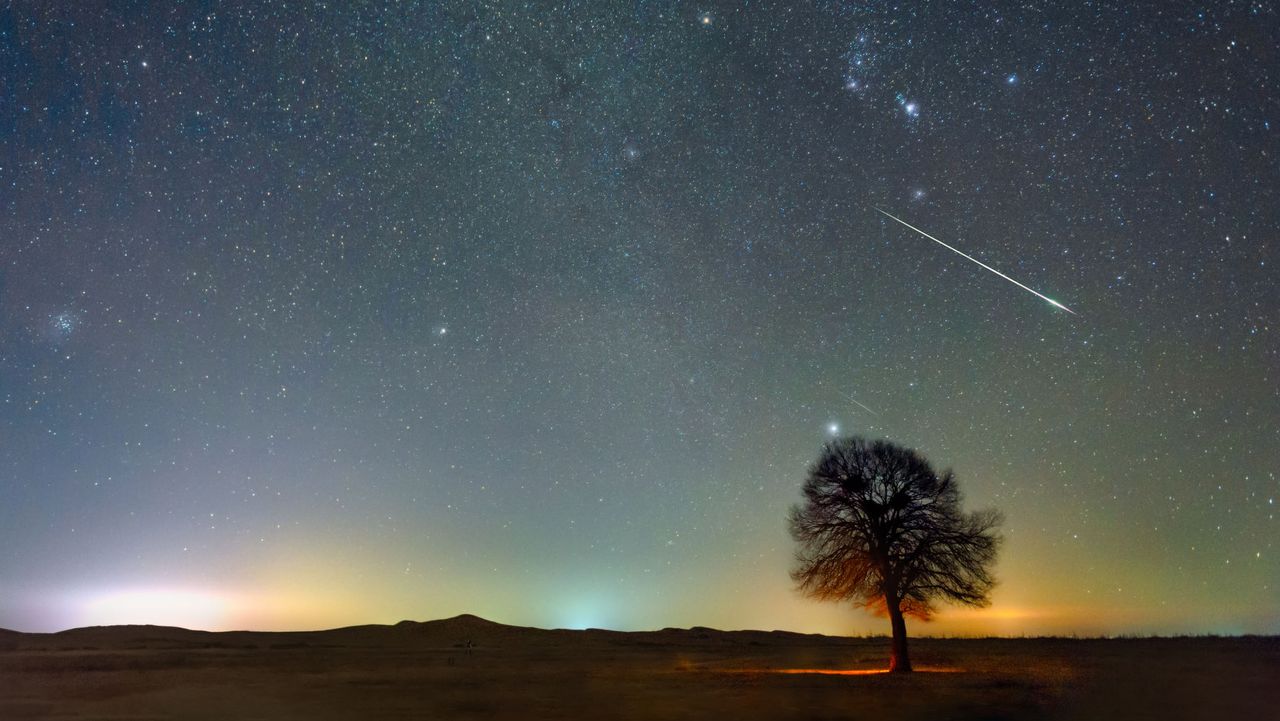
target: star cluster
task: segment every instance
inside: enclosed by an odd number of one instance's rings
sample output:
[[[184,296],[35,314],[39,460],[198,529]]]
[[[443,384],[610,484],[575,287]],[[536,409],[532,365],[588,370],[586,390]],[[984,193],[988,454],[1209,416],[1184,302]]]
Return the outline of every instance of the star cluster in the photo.
[[[1274,7],[1255,1],[1150,8],[1139,4],[643,3],[309,3],[119,4],[11,4],[0,9],[0,627],[45,629],[118,620],[100,598],[215,598],[193,625],[288,628],[476,613],[517,624],[638,628],[696,624],[841,632],[880,630],[880,621],[796,598],[786,577],[791,547],[782,519],[821,443],[836,433],[887,436],[956,469],[971,506],[998,506],[1008,517],[994,608],[941,615],[935,633],[1279,632],[1280,297],[1275,278],[1280,178]],[[878,214],[880,206],[1079,312],[1063,313]]]

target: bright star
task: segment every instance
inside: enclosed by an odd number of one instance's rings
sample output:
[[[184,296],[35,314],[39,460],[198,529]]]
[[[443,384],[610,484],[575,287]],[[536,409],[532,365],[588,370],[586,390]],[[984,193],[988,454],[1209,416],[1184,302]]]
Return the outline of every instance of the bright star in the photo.
[[[914,119],[919,116],[920,106],[916,101],[911,101],[902,93],[896,93],[896,101],[907,116]]]
[[[840,427],[837,423],[831,422],[833,423],[828,424],[827,429],[829,435],[837,435],[840,431]]]

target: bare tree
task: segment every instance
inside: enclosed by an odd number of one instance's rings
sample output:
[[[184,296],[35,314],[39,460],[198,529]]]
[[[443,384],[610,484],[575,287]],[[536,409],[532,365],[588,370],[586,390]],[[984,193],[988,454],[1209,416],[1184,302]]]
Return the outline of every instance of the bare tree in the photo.
[[[937,599],[974,606],[987,606],[994,581],[990,571],[1001,539],[995,532],[1003,517],[997,510],[962,513],[960,494],[952,471],[937,473],[920,453],[884,440],[869,442],[856,436],[830,441],[810,468],[802,491],[805,502],[792,507],[788,518],[791,535],[799,545],[791,574],[801,592],[821,600],[849,600],[889,617],[892,630],[891,672],[911,672],[904,616],[929,620]]]

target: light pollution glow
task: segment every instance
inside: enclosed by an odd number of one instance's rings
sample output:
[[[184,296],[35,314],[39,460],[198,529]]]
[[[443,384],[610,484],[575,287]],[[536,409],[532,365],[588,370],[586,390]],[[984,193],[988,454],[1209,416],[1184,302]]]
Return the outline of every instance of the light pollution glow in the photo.
[[[1269,67],[1259,61],[1260,4],[1207,3],[1199,23],[1137,3],[1008,5],[999,22],[961,2],[922,12],[906,3],[731,3],[673,13],[664,3],[236,3],[165,3],[34,2],[0,4],[0,456],[0,626],[33,631],[140,620],[198,627],[290,630],[473,614],[522,626],[640,629],[693,625],[883,635],[889,624],[852,607],[806,601],[792,589],[785,515],[822,443],[840,433],[893,440],[955,470],[969,509],[996,507],[1007,519],[990,609],[941,608],[936,622],[910,624],[912,635],[1280,633],[1280,518],[1275,131]],[[915,235],[938,242],[1050,304],[1048,310]],[[1071,309],[1011,277],[1063,294]]]
[[[698,593],[677,599],[635,598],[623,593],[602,593],[590,579],[531,585],[514,592],[500,579],[479,577],[466,587],[392,578],[360,578],[365,574],[336,572],[312,558],[310,572],[253,586],[136,585],[18,594],[10,599],[8,611],[23,620],[22,630],[51,631],[80,626],[123,624],[157,624],[209,630],[307,630],[373,623],[394,623],[404,619],[427,620],[470,612],[503,623],[551,628],[645,630],[665,627],[702,625],[730,629],[782,629],[838,635],[880,635],[887,632],[887,621],[858,608],[800,599],[784,584],[759,585],[731,579],[711,579]],[[978,609],[943,606],[932,622],[909,621],[912,635],[974,636],[1162,634],[1179,633],[1179,614],[1170,607],[1163,613],[1098,605],[1063,606],[1035,600],[1034,592],[997,588],[992,606]],[[1215,624],[1218,633],[1242,632],[1250,629]],[[702,611],[710,604],[722,610],[712,619]]]

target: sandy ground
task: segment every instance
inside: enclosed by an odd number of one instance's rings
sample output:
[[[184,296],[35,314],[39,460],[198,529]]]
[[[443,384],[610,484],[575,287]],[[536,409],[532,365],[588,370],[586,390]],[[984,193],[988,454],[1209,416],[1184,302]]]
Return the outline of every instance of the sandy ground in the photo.
[[[631,633],[522,629],[463,617],[441,621],[299,633],[210,633],[144,626],[83,629],[55,634],[0,633],[0,719],[498,719],[650,718],[679,719],[1255,719],[1280,719],[1280,638],[1109,640],[913,640],[913,661],[922,671],[905,677],[874,673],[886,660],[887,641],[757,632],[724,632],[700,629]]]

